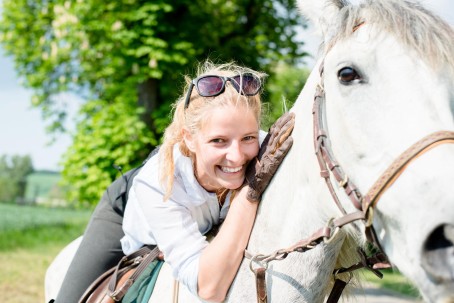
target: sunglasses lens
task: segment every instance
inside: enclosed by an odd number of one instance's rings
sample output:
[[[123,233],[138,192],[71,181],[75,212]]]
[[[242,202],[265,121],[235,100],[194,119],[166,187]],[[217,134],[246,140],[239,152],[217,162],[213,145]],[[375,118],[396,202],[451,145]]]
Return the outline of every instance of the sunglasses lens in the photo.
[[[251,96],[257,94],[260,89],[261,85],[260,81],[257,77],[252,74],[244,74],[241,76],[237,76],[233,77],[234,81],[238,84],[237,88],[235,84],[235,88],[238,90],[240,82],[242,86],[242,90],[241,90],[244,95]]]
[[[197,88],[200,95],[204,97],[213,96],[217,95],[222,91],[224,83],[222,78],[221,78],[217,76],[206,76],[208,77],[200,78],[197,83]]]

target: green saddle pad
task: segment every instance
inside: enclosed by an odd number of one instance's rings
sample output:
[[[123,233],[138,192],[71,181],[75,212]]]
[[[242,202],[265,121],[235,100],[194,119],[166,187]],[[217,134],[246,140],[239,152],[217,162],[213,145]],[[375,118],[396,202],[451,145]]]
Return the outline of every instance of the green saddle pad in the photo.
[[[121,302],[124,303],[147,303],[151,296],[159,273],[162,266],[164,262],[160,260],[155,260],[148,265],[148,266],[141,274],[134,283],[129,289],[123,298]]]

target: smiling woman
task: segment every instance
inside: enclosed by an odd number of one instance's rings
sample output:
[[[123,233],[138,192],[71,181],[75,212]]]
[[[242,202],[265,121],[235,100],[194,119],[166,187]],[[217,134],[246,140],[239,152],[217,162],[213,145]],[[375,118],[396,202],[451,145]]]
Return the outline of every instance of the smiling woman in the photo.
[[[199,155],[194,159],[195,165],[195,174],[200,185],[209,191],[214,192],[221,188],[230,189],[234,190],[240,187],[244,181],[244,176],[247,165],[258,153],[259,141],[258,121],[256,115],[252,110],[248,110],[246,105],[237,104],[239,105],[228,105],[212,109],[210,115],[203,124],[202,131],[192,133],[190,130],[184,130],[185,143],[190,151],[194,155]]]
[[[149,159],[134,178],[124,210],[124,214],[113,206],[121,195],[115,189],[126,188],[131,181],[123,182],[130,174],[115,182],[107,191],[94,213],[78,250],[64,280],[56,302],[76,302],[91,282],[123,257],[123,253],[130,254],[145,245],[157,245],[161,251],[175,278],[195,296],[208,301],[223,301],[241,263],[262,194],[292,145],[291,133],[294,123],[294,114],[284,114],[271,129],[267,137],[260,131],[261,109],[260,93],[263,74],[231,63],[218,66],[207,61],[201,68],[195,80],[187,79],[187,88],[176,102],[173,120],[165,132],[163,143],[156,155]],[[209,244],[205,236],[210,230],[222,223],[222,228]]]

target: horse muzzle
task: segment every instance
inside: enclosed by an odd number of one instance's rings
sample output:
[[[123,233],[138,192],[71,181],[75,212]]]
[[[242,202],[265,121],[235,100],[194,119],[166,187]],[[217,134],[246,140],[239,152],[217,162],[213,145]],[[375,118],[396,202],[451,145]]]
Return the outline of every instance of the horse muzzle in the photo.
[[[427,238],[423,247],[422,258],[422,266],[428,275],[435,284],[446,283],[450,283],[454,286],[454,224],[442,224],[433,230]]]

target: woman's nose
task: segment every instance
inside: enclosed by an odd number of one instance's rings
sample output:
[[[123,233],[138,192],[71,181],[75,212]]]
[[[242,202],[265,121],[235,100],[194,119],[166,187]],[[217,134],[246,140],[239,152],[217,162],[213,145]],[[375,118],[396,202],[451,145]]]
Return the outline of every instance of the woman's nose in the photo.
[[[244,152],[242,149],[241,144],[240,144],[237,142],[232,142],[229,147],[227,151],[226,158],[229,161],[236,163],[242,162],[244,159]]]

